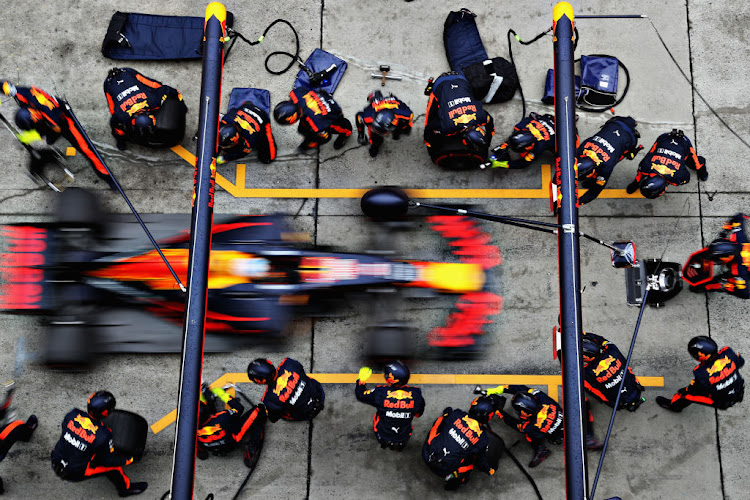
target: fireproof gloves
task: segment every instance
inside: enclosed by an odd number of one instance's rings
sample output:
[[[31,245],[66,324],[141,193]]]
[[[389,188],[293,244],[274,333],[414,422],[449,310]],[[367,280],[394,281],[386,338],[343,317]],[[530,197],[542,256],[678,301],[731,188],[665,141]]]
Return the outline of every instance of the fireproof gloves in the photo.
[[[358,380],[359,381],[363,383],[367,381],[370,377],[372,374],[372,369],[366,366],[359,369]]]

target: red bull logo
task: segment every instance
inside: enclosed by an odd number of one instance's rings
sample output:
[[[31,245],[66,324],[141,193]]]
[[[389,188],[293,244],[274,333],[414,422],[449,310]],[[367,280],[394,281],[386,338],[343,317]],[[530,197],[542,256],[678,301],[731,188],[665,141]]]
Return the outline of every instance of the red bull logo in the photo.
[[[81,415],[77,415],[74,420],[81,428],[86,430],[92,433],[94,433],[98,430],[98,426],[94,425],[90,418]]]
[[[389,99],[385,100],[372,102],[373,109],[377,112],[386,109],[394,109],[398,108],[398,103],[392,100]]]
[[[469,113],[458,116],[457,118],[452,118],[455,125],[461,125],[459,124],[467,125],[475,121],[476,121],[476,113]]]
[[[278,396],[287,386],[292,373],[287,370],[285,370],[283,374],[277,377],[276,382],[275,388],[272,392]]]
[[[283,374],[277,378],[275,388],[273,392],[278,396],[281,402],[285,402],[288,400],[300,379],[300,374],[290,372],[285,369]]]
[[[93,443],[96,437],[95,433],[98,427],[93,425],[93,423],[86,417],[85,417],[79,415],[73,420],[68,421],[67,425],[67,429],[88,443]],[[91,433],[86,431],[91,429]]]
[[[130,108],[126,110],[126,111],[130,117],[142,110],[146,108],[147,108],[148,104],[147,101],[143,101],[132,105]]]
[[[411,391],[408,391],[399,389],[394,391],[388,391],[385,399],[383,403],[384,407],[396,409],[409,409],[414,407],[414,402]]]
[[[483,431],[477,421],[467,416],[462,417],[464,418],[456,419],[452,425],[457,429],[473,444],[477,443]]]
[[[550,405],[543,405],[541,409],[537,414],[536,422],[535,427],[541,428],[544,424],[547,419],[548,415],[550,411]]]
[[[209,426],[205,426],[197,430],[197,436],[200,437],[208,436],[219,433],[222,429],[220,425],[213,425]]]
[[[527,127],[530,133],[539,141],[545,141],[550,139],[550,136],[546,128],[541,124],[535,122],[531,122]]]
[[[713,384],[717,383],[730,376],[736,371],[736,364],[732,361],[725,355],[725,356],[715,361],[707,370],[709,377],[709,382]]]
[[[323,103],[318,95],[311,92],[305,94],[304,99],[307,107],[316,115],[325,115],[329,113],[329,107],[324,103]]]
[[[599,166],[604,161],[603,154],[601,158],[598,153],[605,153],[598,146],[594,146],[595,150],[589,149],[585,149],[581,155],[589,158],[594,161],[595,165]],[[609,159],[609,156],[607,155],[606,159]]]
[[[594,375],[598,376],[604,373],[618,370],[621,365],[621,363],[612,356],[608,356],[608,357],[600,361],[594,369]]]
[[[651,166],[652,170],[664,176],[672,176],[675,172],[677,170],[669,168],[665,165],[664,165],[657,163],[652,163]]]
[[[57,101],[47,93],[33,86],[30,91],[32,95],[37,101],[41,105],[46,107],[51,110],[57,107]]]

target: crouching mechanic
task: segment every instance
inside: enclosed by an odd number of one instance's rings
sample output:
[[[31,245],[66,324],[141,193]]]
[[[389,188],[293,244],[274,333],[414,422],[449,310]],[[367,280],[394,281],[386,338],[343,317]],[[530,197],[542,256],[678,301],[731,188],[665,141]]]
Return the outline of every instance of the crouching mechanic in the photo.
[[[529,464],[533,469],[550,456],[551,452],[545,445],[545,441],[559,446],[563,441],[563,414],[562,407],[545,393],[539,390],[523,385],[502,385],[495,388],[487,390],[487,394],[512,394],[511,406],[519,416],[517,418],[500,408],[495,413],[504,423],[524,434],[525,438],[532,448],[534,455]]]
[[[715,240],[709,245],[707,256],[714,262],[724,267],[725,271],[715,276],[710,280],[698,286],[691,286],[690,290],[695,292],[710,291],[717,291],[724,292],[742,299],[750,299],[750,246],[744,227],[747,217],[740,213],[736,215],[725,224],[719,238]],[[701,268],[702,264],[696,263],[696,267]]]
[[[336,150],[343,148],[352,132],[352,126],[350,121],[344,117],[342,109],[329,93],[322,89],[316,90],[300,87],[290,91],[290,100],[281,102],[276,105],[273,112],[275,121],[282,125],[291,125],[299,121],[298,131],[303,137],[303,141],[297,149],[302,152],[329,142],[333,134],[338,135],[333,146]]]
[[[446,407],[440,417],[435,421],[423,446],[422,458],[433,473],[444,478],[444,489],[453,491],[469,480],[472,470],[477,469],[491,476],[496,472],[488,461],[489,437],[489,430],[485,427],[491,414],[503,406],[505,399],[499,395],[479,397],[473,401],[468,413],[458,409]]]
[[[28,442],[31,438],[38,425],[38,420],[36,416],[31,414],[25,422],[14,418],[15,413],[10,406],[12,399],[13,391],[12,382],[6,386],[7,391],[5,400],[0,407],[0,463],[4,460],[13,445],[18,441]],[[0,478],[0,495],[5,492],[2,478]]]
[[[52,468],[59,477],[66,481],[77,482],[101,475],[105,476],[116,486],[120,498],[142,493],[147,489],[147,482],[131,483],[124,471],[123,466],[131,464],[135,458],[121,456],[115,453],[112,432],[102,421],[115,407],[116,402],[114,396],[107,391],[99,391],[92,394],[88,400],[87,413],[77,408],[70,411],[64,418],[62,424],[62,434],[51,454]]]
[[[629,367],[625,372],[626,359],[616,346],[601,336],[584,331],[582,342],[584,369],[584,385],[587,391],[596,398],[613,409],[621,381],[625,378],[621,396],[617,410],[625,408],[632,412],[636,411],[645,400],[640,394],[645,390]]]
[[[280,419],[292,421],[310,421],[324,408],[325,394],[321,384],[317,381],[307,376],[301,364],[294,359],[285,358],[276,369],[268,359],[258,358],[249,364],[247,370],[249,379],[254,383],[268,386],[262,398],[269,420],[274,423]]]
[[[221,164],[226,162],[239,159],[250,154],[253,150],[257,151],[259,161],[266,165],[276,158],[276,148],[271,129],[270,118],[264,110],[249,101],[245,101],[237,108],[229,109],[221,119],[219,125],[219,156],[216,163]]]
[[[529,116],[516,124],[510,137],[501,145],[493,149],[489,157],[489,162],[482,167],[488,166],[495,168],[523,169],[527,167],[539,156],[546,151],[554,152],[555,144],[555,123],[554,116],[549,114],[540,115],[532,111]],[[510,151],[520,154],[520,158],[511,159]],[[576,145],[578,145],[578,136],[576,136]]]
[[[410,375],[408,367],[402,361],[395,361],[385,365],[384,374],[387,385],[380,385],[368,390],[365,383],[373,372],[368,366],[360,369],[355,389],[355,395],[357,400],[375,407],[377,411],[373,417],[373,429],[376,437],[382,448],[389,448],[396,451],[402,451],[406,445],[413,431],[412,422],[413,418],[419,418],[424,411],[425,403],[419,388],[407,385]]]
[[[641,134],[636,129],[637,123],[633,118],[616,116],[609,119],[595,135],[583,141],[577,152],[578,178],[581,187],[588,191],[579,197],[578,204],[583,205],[595,200],[605,187],[616,165],[624,158],[633,160],[642,147],[637,144]]]
[[[441,74],[432,86],[427,107],[424,134],[424,140],[434,164],[448,168],[459,169],[477,167],[487,160],[490,143],[494,133],[494,123],[491,115],[483,108],[482,103],[473,98],[470,85],[466,78],[456,72]]]
[[[715,341],[706,336],[696,336],[688,342],[688,351],[693,358],[700,362],[693,370],[694,378],[687,387],[680,389],[670,399],[660,396],[656,396],[656,401],[661,407],[674,412],[680,412],[692,403],[696,403],[713,407],[722,410],[728,409],[743,400],[744,392],[744,381],[738,370],[744,366],[744,358],[730,348],[726,346],[719,350]]]
[[[368,96],[368,106],[361,112],[357,113],[355,119],[358,135],[357,140],[360,145],[367,145],[369,132],[369,153],[372,158],[376,157],[385,137],[390,135],[394,140],[398,140],[402,134],[406,135],[410,134],[413,124],[413,113],[405,103],[391,94],[385,98],[380,91],[376,90]]]
[[[668,185],[676,186],[688,183],[690,179],[688,168],[695,170],[700,181],[707,181],[708,175],[705,159],[697,154],[691,143],[682,130],[673,129],[670,133],[666,133],[659,136],[650,150],[640,162],[635,180],[625,189],[630,195],[639,189],[644,198],[654,199],[662,195],[666,190]]]
[[[187,108],[180,93],[176,89],[144,76],[132,68],[113,68],[109,72],[103,86],[111,116],[110,121],[111,131],[119,150],[124,150],[127,142],[150,147],[171,147],[179,144],[184,135]]]
[[[216,456],[224,456],[235,448],[238,444],[243,443],[243,459],[246,466],[250,468],[255,468],[263,444],[266,416],[266,411],[262,404],[255,406],[248,412],[244,412],[244,407],[238,398],[232,397],[221,388],[209,389],[205,386],[201,392],[199,419],[197,435],[197,457],[202,460],[207,459],[210,453]],[[217,401],[222,408],[216,412]]]

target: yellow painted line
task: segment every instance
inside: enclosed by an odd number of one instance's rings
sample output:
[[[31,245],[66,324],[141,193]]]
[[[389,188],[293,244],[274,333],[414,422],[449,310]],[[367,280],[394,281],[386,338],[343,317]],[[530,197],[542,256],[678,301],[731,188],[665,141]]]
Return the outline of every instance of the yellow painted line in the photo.
[[[171,148],[170,149],[188,163],[193,166],[195,166],[196,158],[195,156],[180,145],[176,145]]]
[[[479,374],[412,374],[409,381],[415,385],[475,385],[494,386],[504,384],[513,384],[533,386],[547,386],[547,392],[553,399],[558,400],[558,388],[562,383],[562,377],[558,375],[501,375]],[[323,384],[352,384],[356,382],[358,374],[354,373],[317,373],[308,375]],[[210,387],[221,387],[229,383],[250,383],[247,373],[226,373],[210,385]],[[155,434],[160,432],[176,420],[176,410],[173,410],[152,425],[151,429]],[[664,387],[664,377],[645,377],[639,376],[638,380],[644,387]],[[367,383],[385,383],[384,375],[374,373]]]

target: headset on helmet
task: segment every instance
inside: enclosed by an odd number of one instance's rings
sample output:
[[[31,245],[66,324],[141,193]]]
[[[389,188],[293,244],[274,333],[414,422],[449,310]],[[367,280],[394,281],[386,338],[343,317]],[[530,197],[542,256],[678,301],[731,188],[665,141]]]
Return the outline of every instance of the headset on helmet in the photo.
[[[229,149],[239,144],[240,140],[240,136],[239,132],[237,128],[234,124],[230,123],[223,123],[219,129],[219,144],[220,148],[225,149]]]
[[[101,419],[109,415],[112,410],[114,410],[116,403],[115,397],[109,391],[98,391],[91,394],[88,400],[87,411],[89,415],[97,419]]]
[[[267,384],[268,382],[276,377],[276,368],[268,359],[258,358],[249,363],[247,370],[248,376],[250,380],[257,384]]]
[[[593,358],[597,356],[601,353],[601,349],[597,342],[591,339],[584,336],[582,340],[582,349],[584,357]]]
[[[462,135],[462,141],[465,146],[474,151],[481,151],[485,145],[485,137],[486,133],[483,127],[479,126],[472,127],[464,128]]]
[[[283,125],[285,124],[290,125],[296,123],[299,118],[299,110],[297,106],[294,102],[288,100],[280,102],[276,105],[273,112],[274,118],[276,122]]]
[[[394,112],[389,109],[385,109],[378,112],[374,117],[371,126],[372,130],[382,136],[388,135],[396,129],[397,118]]]
[[[488,422],[489,418],[495,410],[493,402],[491,398],[487,396],[481,396],[473,400],[468,412],[469,416],[482,424],[486,424]]]
[[[402,361],[398,360],[386,364],[384,368],[384,373],[385,379],[388,385],[397,387],[406,385],[410,377],[410,370]]]
[[[512,406],[516,412],[520,415],[524,413],[530,416],[536,415],[541,409],[541,403],[534,397],[528,393],[524,392],[519,392],[514,395],[511,402]]]
[[[737,246],[736,244],[724,238],[720,238],[713,241],[709,246],[711,258],[716,261],[724,261],[733,258],[736,252]]]
[[[379,100],[383,99],[383,95],[381,91],[379,90],[375,90],[369,94],[367,98],[368,102],[371,102],[375,100]]]
[[[648,199],[655,199],[665,192],[668,183],[663,177],[658,175],[656,176],[644,177],[640,183],[640,191],[643,196]]]
[[[29,109],[25,108],[21,108],[16,112],[15,117],[15,123],[19,129],[24,130],[30,130],[34,128],[35,122]]]
[[[596,164],[591,158],[586,157],[586,158],[579,159],[577,164],[578,168],[578,180],[581,181],[590,178],[594,177]]]
[[[710,358],[718,352],[718,347],[715,341],[706,336],[696,336],[691,339],[688,344],[688,351],[693,358],[700,361]]]
[[[672,129],[672,131],[668,134],[672,137],[678,138],[682,138],[684,137],[684,133],[682,130],[676,129]]]

